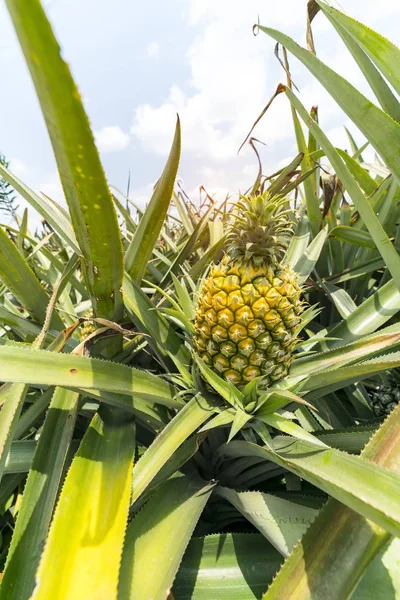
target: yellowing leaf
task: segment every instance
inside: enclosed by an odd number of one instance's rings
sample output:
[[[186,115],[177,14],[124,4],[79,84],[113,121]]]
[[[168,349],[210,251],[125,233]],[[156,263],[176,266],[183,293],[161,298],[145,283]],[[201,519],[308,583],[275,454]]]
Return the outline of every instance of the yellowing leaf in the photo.
[[[48,539],[36,578],[36,586],[31,600],[110,600],[117,598],[118,575],[128,512],[132,473],[134,444],[134,426],[131,420],[118,421],[113,412],[103,408],[94,418],[84,438],[67,476],[55,513]]]

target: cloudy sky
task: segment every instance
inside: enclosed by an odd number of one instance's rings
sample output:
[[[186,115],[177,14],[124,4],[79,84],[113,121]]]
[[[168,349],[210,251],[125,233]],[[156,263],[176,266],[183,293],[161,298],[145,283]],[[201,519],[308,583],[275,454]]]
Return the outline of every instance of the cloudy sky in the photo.
[[[200,184],[216,196],[245,189],[253,182],[256,167],[254,155],[248,146],[237,156],[238,147],[284,74],[274,55],[274,41],[262,33],[253,37],[252,26],[255,22],[282,30],[301,44],[305,44],[306,0],[169,0],[112,0],[45,0],[44,5],[82,95],[95,135],[109,182],[125,190],[129,171],[131,175],[131,198],[141,203],[145,203],[163,167],[173,135],[176,111],[180,114],[182,125],[182,154],[179,176],[190,196],[196,201]],[[31,81],[3,0],[0,5],[0,70],[1,78],[0,149],[11,161],[11,169],[34,189],[42,191],[60,201],[62,193],[50,144]],[[289,107],[284,96],[278,98],[255,132],[256,137],[266,144],[262,151],[264,173],[272,172],[296,154]],[[298,62],[291,59],[292,75],[306,107],[318,104],[321,125],[335,143],[346,147],[343,125],[348,125],[358,140],[362,139],[342,112]],[[313,29],[318,56],[372,98],[359,70],[349,57],[345,48],[323,15],[318,14]],[[399,44],[400,0],[341,0],[345,12],[374,28]]]

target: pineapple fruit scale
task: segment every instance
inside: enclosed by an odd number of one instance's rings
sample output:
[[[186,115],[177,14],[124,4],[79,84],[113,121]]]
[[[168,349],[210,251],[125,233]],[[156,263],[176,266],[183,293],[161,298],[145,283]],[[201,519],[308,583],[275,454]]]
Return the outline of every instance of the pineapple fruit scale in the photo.
[[[384,383],[376,387],[376,389],[370,392],[372,410],[377,417],[385,417],[390,414],[393,409],[400,403],[400,368],[394,368],[387,373]]]
[[[289,370],[296,341],[296,330],[299,324],[303,303],[300,298],[301,290],[295,273],[281,262],[292,235],[292,224],[289,217],[289,200],[280,196],[271,196],[267,193],[247,197],[241,196],[234,208],[227,229],[227,243],[225,256],[220,263],[212,266],[199,295],[195,319],[194,349],[204,362],[220,375],[241,388],[256,377],[264,376],[264,383],[268,385],[286,376]]]

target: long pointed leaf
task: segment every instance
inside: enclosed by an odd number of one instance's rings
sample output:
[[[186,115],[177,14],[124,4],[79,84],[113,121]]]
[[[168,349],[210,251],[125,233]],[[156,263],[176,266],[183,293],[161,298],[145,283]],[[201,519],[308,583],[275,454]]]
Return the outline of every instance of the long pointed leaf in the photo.
[[[65,215],[46,199],[44,199],[38,195],[7,169],[0,163],[0,175],[48,222],[62,239],[73,249],[76,254],[81,255],[81,251],[77,243],[75,235],[73,232],[70,219],[65,217]]]
[[[24,308],[41,324],[45,319],[46,310],[49,300],[48,296],[24,258],[2,228],[0,226],[0,277]],[[63,326],[61,319],[55,314],[52,320],[52,325],[62,330]]]
[[[169,207],[173,191],[174,182],[176,177],[179,162],[181,141],[180,122],[178,116],[175,133],[170,153],[163,172],[157,184],[152,197],[146,210],[139,223],[126,253],[125,260],[125,268],[135,282],[140,284],[146,269],[154,247],[157,241]]]
[[[332,10],[323,2],[319,2],[319,5],[324,12],[326,16],[336,29],[345,44],[360,68],[383,109],[388,114],[399,123],[400,119],[400,105],[396,97],[387,83],[373,63],[377,64],[385,75],[388,75],[376,59],[371,61],[372,56],[367,50],[366,46],[358,36],[352,34],[352,22],[357,24],[363,32],[364,38],[371,30],[367,28],[347,17],[348,21],[341,19],[342,15],[337,10]],[[380,47],[380,53],[383,49],[379,37],[387,44],[391,44],[384,38],[373,32],[376,36],[375,41],[376,45]]]
[[[314,55],[295,43],[291,38],[276,30],[260,26],[259,29],[267,34],[280,43],[303,63],[307,68],[326,89],[344,111],[348,115],[377,151],[394,175],[400,182],[400,167],[397,157],[397,149],[400,143],[400,125],[365,97],[348,81],[327,66]],[[318,141],[314,128],[313,134]]]
[[[328,234],[327,228],[325,228],[318,233],[293,266],[293,270],[299,274],[299,282],[302,283],[308,278],[319,258],[323,247],[327,238]]]
[[[134,446],[134,425],[129,419],[117,420],[108,412],[95,416],[72,463],[61,493],[39,568],[32,600],[48,600],[53,597],[62,600],[71,600],[77,598],[116,598],[120,563],[128,512],[132,473]]]
[[[336,347],[370,333],[376,330],[394,316],[400,309],[400,293],[394,281],[390,281],[372,295],[366,300],[353,312],[345,319],[330,329],[329,336],[338,337],[339,341],[326,342],[327,347]]]
[[[336,28],[337,24],[345,29],[363,49],[387,79],[399,95],[400,93],[400,51],[398,47],[383,36],[377,32],[328,5],[323,1],[316,0],[325,14]],[[394,118],[399,117],[399,112],[398,114]]]
[[[218,487],[216,491],[218,495],[224,498],[229,502],[266,537],[283,556],[287,556],[292,549],[318,514],[322,502],[319,498],[312,506],[305,505],[295,499],[291,500],[257,491],[240,492],[224,487]]]
[[[165,600],[171,587],[184,552],[201,513],[214,487],[199,479],[183,476],[178,476],[167,481],[158,489],[145,506],[134,518],[129,525],[127,530],[121,567],[118,599],[123,600]]]
[[[170,422],[155,439],[135,466],[134,473],[131,503],[134,504],[141,494],[151,482],[163,466],[181,444],[199,427],[213,414],[213,407],[203,398],[198,395],[190,400],[186,405]]]
[[[152,345],[162,360],[168,358],[169,354],[185,366],[190,363],[190,354],[181,339],[170,324],[141,289],[126,273],[123,284],[123,295],[124,303],[132,319],[138,327],[150,335],[149,344]]]
[[[173,595],[176,600],[253,600],[258,599],[271,581],[280,565],[282,557],[261,534],[238,534],[224,533],[195,539],[190,542],[184,557],[173,588]]]
[[[32,594],[35,584],[35,575],[46,538],[58,491],[69,445],[74,429],[77,406],[78,394],[57,387],[54,394],[33,462],[32,469],[30,470],[9,551],[0,589],[0,599],[16,600],[22,598],[28,598]]]
[[[264,456],[266,460],[270,460],[307,480],[357,512],[370,519],[395,536],[400,536],[400,479],[390,471],[375,465],[362,458],[349,455],[334,449],[321,447],[310,442],[288,438],[287,442],[283,440],[280,449],[276,448],[275,452],[248,442],[234,441],[222,448],[223,455],[234,456]],[[381,494],[384,489],[386,494]]]
[[[7,0],[7,6],[28,65],[48,129],[77,240],[84,256],[83,268],[91,295],[99,316],[113,318],[120,305],[120,293],[123,271],[122,248],[115,209],[83,105],[67,64],[61,57],[59,46],[39,0]]]
[[[288,87],[285,92],[290,101],[295,107],[301,117],[310,129],[329,159],[336,172],[352,199],[356,208],[359,212],[377,248],[384,259],[393,278],[400,289],[400,257],[386,233],[383,227],[369,202],[367,201],[357,183],[334,147],[315,121],[310,120],[307,112],[298,99]],[[398,134],[400,144],[400,126],[392,122],[399,129]],[[400,168],[399,175],[398,181],[400,181]],[[377,123],[376,128],[380,127]]]
[[[334,368],[364,359],[377,353],[385,351],[400,343],[400,332],[379,332],[361,339],[339,348],[315,355],[308,356],[304,358],[300,358],[293,364],[290,375],[293,377],[313,375],[322,371]]]
[[[17,424],[28,389],[28,386],[23,383],[17,383],[6,388],[4,396],[2,399],[4,403],[0,412],[0,481],[3,475],[7,457],[14,435]]]
[[[311,401],[333,391],[340,389],[348,385],[372,376],[382,371],[385,371],[400,366],[400,352],[394,352],[384,356],[375,358],[361,363],[349,366],[345,366],[338,369],[330,370],[312,375],[300,384],[301,394],[308,392],[307,399]]]
[[[12,346],[4,345],[0,339],[0,381],[23,382],[28,381],[32,384],[57,385],[74,389],[79,388],[96,389],[137,396],[144,399],[148,399],[168,406],[181,407],[183,402],[174,400],[174,391],[172,386],[156,375],[117,363],[94,358],[89,358],[34,349],[18,344]],[[121,407],[128,406],[127,397],[121,396]]]
[[[283,597],[288,600],[324,600],[328,589],[330,600],[341,600],[350,596],[369,563],[384,546],[390,537],[386,531],[334,499],[330,499],[301,541],[287,560],[266,594],[263,600],[278,600]],[[400,407],[398,407],[370,440],[362,453],[363,457],[400,474]],[[353,597],[362,600],[375,597],[392,598],[392,595],[385,596],[384,580],[379,579],[380,586],[378,595],[366,595],[367,586],[363,585],[368,580],[374,591],[374,576],[383,569],[376,568],[379,557],[367,571],[362,582]]]

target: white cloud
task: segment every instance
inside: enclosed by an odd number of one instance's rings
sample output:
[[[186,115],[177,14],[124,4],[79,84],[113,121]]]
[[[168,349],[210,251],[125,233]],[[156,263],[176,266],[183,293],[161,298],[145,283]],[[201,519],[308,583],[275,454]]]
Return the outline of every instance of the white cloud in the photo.
[[[159,156],[167,154],[171,144],[177,110],[182,120],[182,156],[179,176],[184,176],[186,190],[194,190],[197,199],[199,186],[203,183],[209,191],[229,189],[233,194],[251,184],[253,174],[242,170],[248,165],[256,165],[255,156],[247,146],[236,156],[237,148],[284,74],[273,55],[274,41],[265,34],[252,35],[252,26],[258,17],[261,24],[281,30],[305,46],[306,1],[292,0],[182,0],[171,4],[170,17],[180,35],[178,45],[171,44],[171,27],[160,27],[165,19],[157,17],[156,30],[149,37],[134,28],[136,33],[132,35],[131,1],[119,0],[122,10],[116,12],[106,0],[87,0],[79,25],[90,37],[80,36],[80,45],[76,46],[77,31],[73,8],[83,2],[46,0],[67,59],[71,65],[93,123],[115,125],[111,129],[99,127],[98,142],[103,152],[120,150],[117,160],[107,160],[107,178],[119,185],[134,161],[132,187],[158,176],[161,170]],[[4,100],[1,151],[27,161],[31,171],[16,159],[11,161],[11,168],[36,191],[41,188],[52,196],[62,195],[60,186],[46,176],[55,169],[51,148],[18,43],[5,7],[0,2],[0,20],[4,24],[0,46],[0,67],[9,84]],[[265,175],[288,163],[297,153],[288,101],[281,94],[253,133],[268,145],[260,149]],[[337,142],[344,143],[342,125],[348,120],[324,91],[312,79],[298,61],[289,57],[294,80],[301,90],[301,99],[306,108],[318,103],[321,126]],[[366,89],[363,79],[340,38],[323,14],[318,14],[313,24],[317,55],[362,90]],[[400,0],[339,0],[345,12],[376,29],[399,44]],[[119,115],[132,110],[132,103],[137,97],[143,98],[133,118],[132,133],[116,118],[110,102],[114,102]],[[148,16],[148,6],[142,3],[136,11],[137,23]],[[154,15],[163,15],[163,2],[157,0],[150,6]],[[129,144],[129,133],[135,134],[147,152],[140,152],[136,144]],[[161,77],[151,77],[148,70],[162,67],[157,57],[163,58]],[[86,45],[103,59],[94,64]],[[93,18],[92,6],[96,5],[95,22],[87,25]],[[116,95],[107,97],[108,89],[117,90]],[[140,201],[144,201],[147,193],[139,192]],[[24,152],[19,154],[18,144],[23,144]],[[142,81],[138,97],[137,81]],[[142,61],[134,59],[141,54]]]
[[[187,3],[186,26],[196,28],[186,55],[191,78],[183,84],[172,85],[164,102],[158,105],[142,104],[135,111],[131,132],[140,140],[147,151],[164,156],[168,153],[172,139],[176,112],[180,114],[182,126],[182,155],[189,162],[191,173],[189,177],[184,173],[190,187],[194,190],[201,184],[220,195],[245,189],[253,182],[249,172],[243,171],[247,162],[254,160],[250,148],[244,148],[238,159],[236,155],[239,145],[280,81],[286,79],[273,54],[274,42],[261,31],[256,39],[252,34],[252,27],[258,16],[261,24],[282,30],[305,46],[306,5],[298,0],[281,0],[280,4],[260,0],[191,0]],[[264,173],[272,173],[292,151],[292,159],[297,152],[294,137],[292,120],[287,99],[282,94],[274,102],[254,132],[254,136],[266,143],[266,149],[261,149]],[[300,99],[308,110],[318,104],[321,127],[326,131],[331,131],[334,143],[346,144],[343,123],[349,125],[348,119],[335,102],[298,61],[291,57],[290,64],[293,77],[300,89]],[[372,96],[362,74],[326,18],[320,13],[314,23],[315,42],[319,57],[364,93]],[[365,0],[360,7],[358,0],[341,0],[344,10],[360,20],[376,3],[372,0]],[[400,12],[397,0],[385,0],[391,12]]]
[[[254,163],[246,165],[235,173],[233,178],[232,172],[228,164],[226,167],[214,166],[205,166],[199,169],[199,184],[191,188],[187,188],[186,183],[181,181],[184,190],[188,195],[192,202],[199,205],[201,200],[204,200],[204,194],[206,193],[216,201],[221,201],[227,198],[234,200],[239,193],[245,193],[255,182],[258,172],[258,165]]]
[[[61,182],[57,170],[47,177],[44,181],[40,183],[38,187],[41,192],[56,202],[65,206],[66,204],[65,198]]]
[[[186,19],[189,27],[196,26],[197,33],[187,51],[186,57],[190,70],[190,78],[185,85],[172,85],[165,102],[157,106],[142,104],[136,109],[131,131],[140,140],[147,151],[164,156],[168,153],[172,140],[176,112],[180,115],[182,126],[182,154],[193,166],[189,185],[193,187],[203,184],[210,190],[218,190],[218,197],[229,190],[233,193],[247,189],[253,180],[249,173],[243,173],[244,162],[254,161],[256,171],[256,160],[250,148],[245,147],[237,159],[237,151],[244,138],[284,75],[274,56],[272,40],[262,33],[256,38],[252,35],[252,26],[260,14],[260,22],[269,26],[282,27],[282,14],[285,14],[285,30],[298,39],[297,32],[304,33],[305,17],[305,6],[297,0],[282,0],[278,7],[270,6],[266,9],[264,0],[249,0],[245,3],[240,0],[190,0]],[[285,156],[293,142],[293,126],[288,102],[283,95],[276,99],[255,131],[255,136],[267,144],[262,161],[270,163],[264,172],[274,172],[281,157],[274,150],[276,145],[286,144]],[[302,99],[308,109],[316,102],[315,87],[310,77],[304,78],[304,68],[301,77],[295,79],[302,88]],[[322,92],[325,103],[324,111],[326,118],[341,112],[326,93]]]
[[[9,162],[9,168],[11,172],[19,178],[23,180],[26,176],[30,175],[32,171],[30,167],[26,163],[20,159],[15,157],[12,157]]]
[[[221,194],[221,189],[225,195],[228,190],[234,191],[230,188],[232,180],[231,175],[228,169],[215,167],[206,166],[201,169],[201,181],[208,193],[213,190],[215,191],[215,182],[218,181],[218,194]],[[243,167],[236,173],[236,181],[238,188],[236,191],[244,192],[247,188],[253,184],[257,176],[258,166],[254,163]]]
[[[106,153],[115,152],[123,150],[130,144],[130,136],[126,133],[118,126],[106,126],[99,130],[95,131],[95,137],[97,146],[100,151]]]
[[[19,177],[33,189],[47,196],[59,204],[66,208],[66,202],[57,170],[53,172],[44,179],[37,186],[37,182],[33,182],[31,179],[34,173],[33,169],[29,167],[22,161],[13,157],[10,162],[11,171]],[[41,227],[42,216],[37,213],[35,209],[18,194],[17,195],[18,212],[21,216],[24,209],[28,208],[28,215],[29,227],[31,231]]]
[[[132,197],[136,205],[141,208],[144,208],[149,202],[154,190],[154,184],[148,184],[132,191]]]
[[[225,2],[212,4],[213,9],[206,25],[199,36],[190,45],[187,56],[191,71],[191,77],[186,90],[176,85],[172,86],[165,103],[157,107],[146,104],[137,108],[131,132],[141,140],[146,149],[161,155],[168,153],[172,138],[176,111],[181,116],[184,152],[215,160],[233,159],[250,126],[267,101],[268,93],[272,93],[274,82],[270,88],[265,76],[268,62],[265,58],[265,50],[252,35],[251,27],[257,12],[246,5],[245,11],[240,2],[234,2],[229,11]],[[278,100],[271,108],[268,117],[268,141],[283,137],[291,132],[291,124],[284,118],[288,106]],[[252,1],[253,8],[260,2]]]
[[[149,43],[147,47],[146,48],[146,52],[147,56],[151,58],[155,58],[159,56],[160,48],[160,46],[158,42],[154,41],[150,43]]]
[[[249,124],[251,117],[262,108],[265,90],[265,82],[258,75],[263,72],[263,57],[256,51],[248,17],[241,26],[236,3],[226,12],[223,7],[224,2],[210,3],[206,25],[199,36],[194,39],[187,52],[187,58],[191,71],[191,78],[188,84],[189,92],[175,85],[171,87],[169,95],[165,103],[157,107],[146,104],[138,107],[131,131],[142,141],[146,148],[158,154],[165,155],[170,147],[175,121],[175,113],[179,112],[182,123],[184,152],[219,160],[229,158],[236,154],[241,138]],[[198,8],[193,0],[190,4],[192,12],[205,8],[202,2]],[[249,35],[240,35],[240,29],[245,29]],[[191,21],[197,21],[200,17],[190,16]],[[225,13],[227,23],[223,23],[222,18]],[[235,13],[235,19],[228,17]],[[230,26],[233,21],[235,30]]]
[[[156,181],[150,182],[139,187],[136,187],[130,190],[129,197],[135,205],[142,209],[146,207],[149,202],[154,191],[154,187],[156,183]],[[131,212],[134,216],[135,212],[134,207],[131,207]]]

